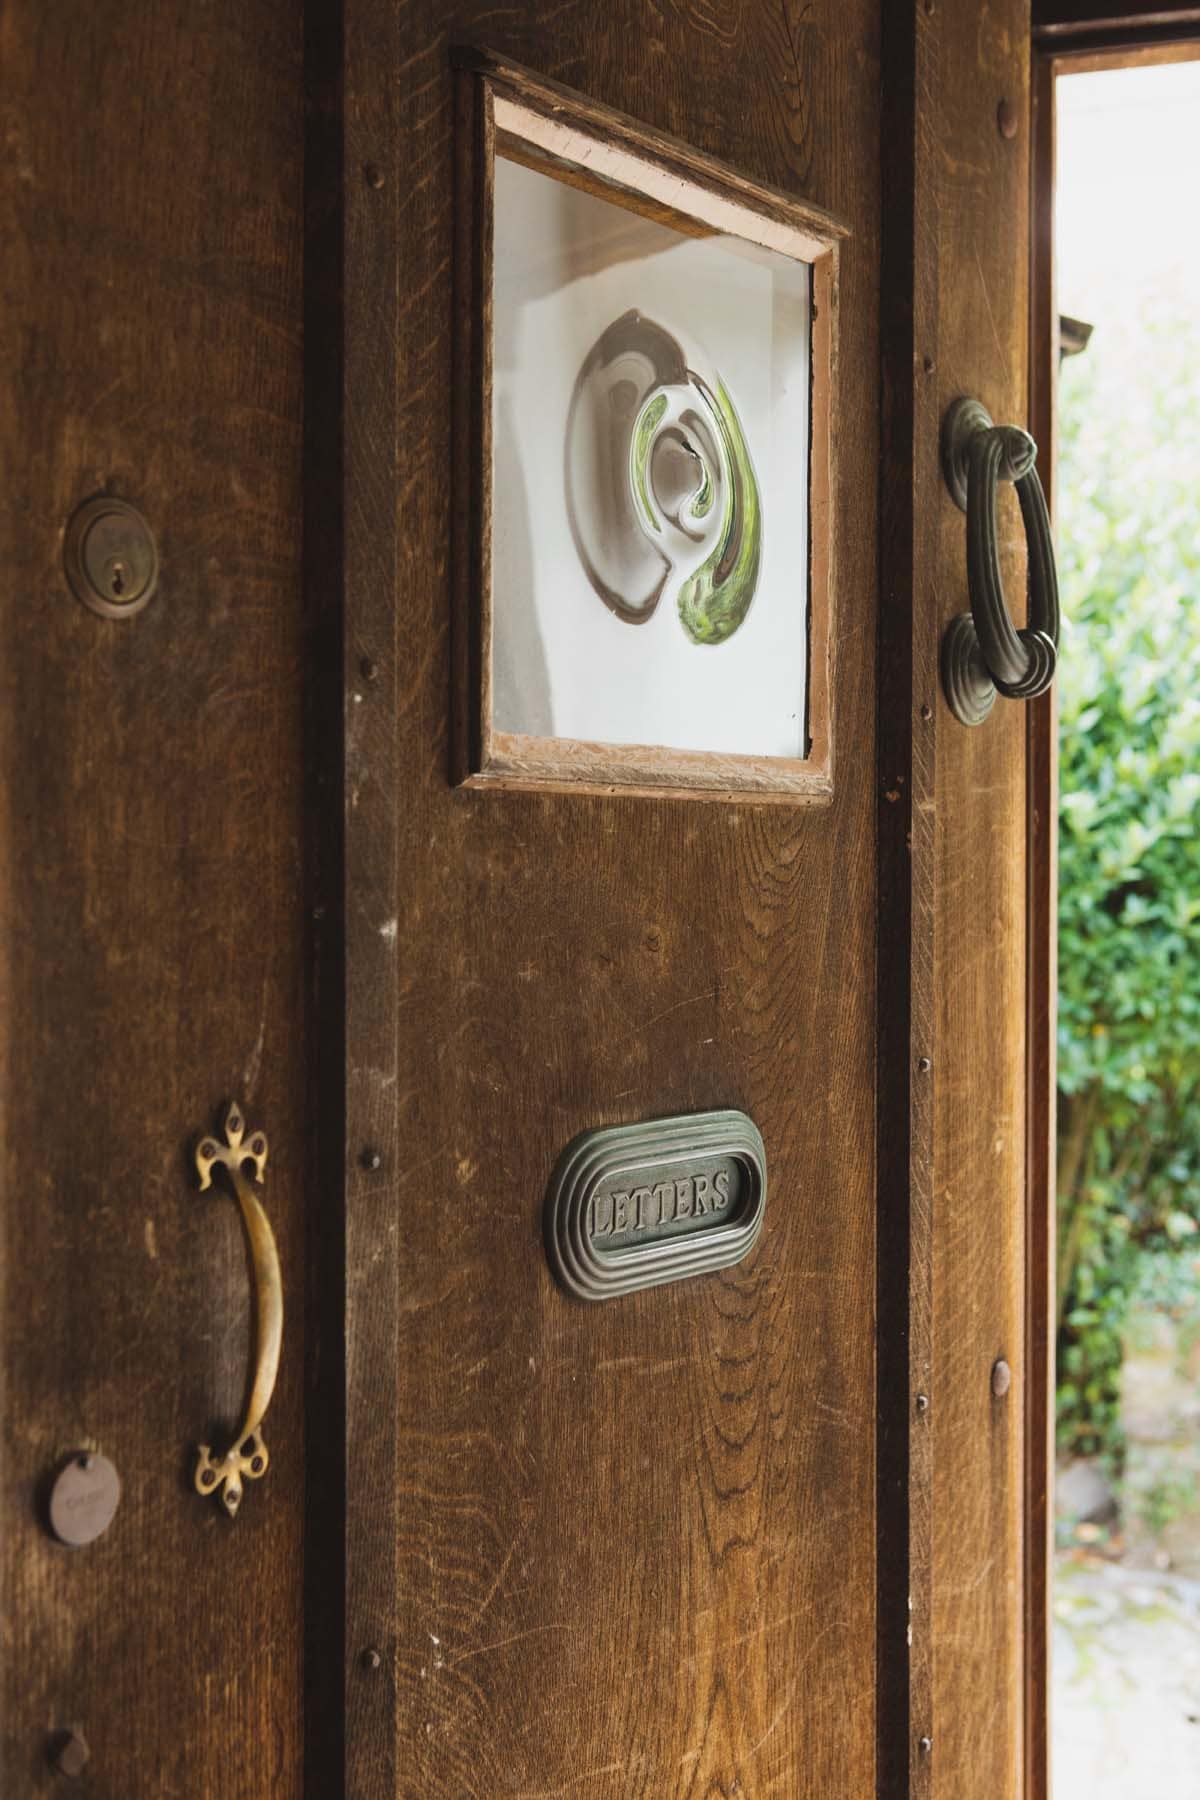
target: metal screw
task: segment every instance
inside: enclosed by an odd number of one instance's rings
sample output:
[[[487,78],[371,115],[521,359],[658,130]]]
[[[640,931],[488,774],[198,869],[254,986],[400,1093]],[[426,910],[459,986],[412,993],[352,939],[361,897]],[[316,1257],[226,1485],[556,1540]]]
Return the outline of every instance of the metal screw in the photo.
[[[919,1393],[916,1397],[916,1409],[919,1414],[925,1413],[929,1407],[929,1398],[927,1394],[923,1393]]]
[[[201,1482],[206,1487],[211,1487],[216,1479],[214,1471],[210,1469],[205,1469],[201,1475]]]
[[[935,359],[930,355],[926,354],[923,358],[923,369],[926,374],[930,374],[934,372],[935,368]]]
[[[374,1671],[380,1668],[382,1659],[378,1649],[371,1647],[363,1650],[360,1655],[360,1664],[365,1671]]]
[[[252,1459],[251,1466],[252,1471],[257,1474],[262,1472],[263,1466],[263,1459],[261,1455],[257,1455]]]
[[[932,1068],[932,1063],[930,1057],[921,1057],[918,1061],[918,1070],[922,1073],[929,1073]]]
[[[360,661],[360,673],[365,681],[370,682],[376,679],[378,672],[377,663],[369,656],[364,655]]]
[[[66,1731],[55,1740],[52,1756],[53,1765],[60,1773],[73,1778],[81,1775],[90,1757],[90,1750],[82,1734],[76,1731]]]
[[[932,1749],[932,1741],[931,1737],[926,1735],[919,1739],[918,1747],[920,1754],[924,1757],[930,1756]]]
[[[372,162],[364,164],[363,174],[366,185],[373,190],[380,190],[385,184],[385,175],[378,165]]]
[[[1000,134],[1005,140],[1011,140],[1016,137],[1019,126],[1019,122],[1016,110],[1007,98],[1001,98],[997,108],[997,123]]]
[[[997,1398],[1003,1398],[1010,1391],[1012,1380],[1012,1372],[1010,1366],[1005,1359],[999,1358],[994,1365],[991,1374],[991,1388],[993,1395]]]
[[[933,719],[933,710],[929,703],[927,702],[922,704],[921,711],[921,716],[923,721],[928,722]]]
[[[371,1172],[378,1171],[382,1165],[382,1157],[379,1151],[373,1147],[368,1146],[363,1148],[360,1154],[360,1163],[363,1169]]]

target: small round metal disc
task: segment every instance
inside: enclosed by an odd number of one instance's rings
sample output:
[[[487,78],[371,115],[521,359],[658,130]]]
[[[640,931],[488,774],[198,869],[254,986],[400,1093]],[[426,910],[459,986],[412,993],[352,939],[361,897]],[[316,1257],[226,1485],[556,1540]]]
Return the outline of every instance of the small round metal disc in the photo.
[[[107,1530],[115,1515],[120,1501],[120,1481],[114,1465],[109,1459],[95,1452],[80,1452],[73,1455],[56,1476],[49,1500],[49,1522],[54,1535],[61,1543],[73,1547],[82,1547],[95,1541]]]

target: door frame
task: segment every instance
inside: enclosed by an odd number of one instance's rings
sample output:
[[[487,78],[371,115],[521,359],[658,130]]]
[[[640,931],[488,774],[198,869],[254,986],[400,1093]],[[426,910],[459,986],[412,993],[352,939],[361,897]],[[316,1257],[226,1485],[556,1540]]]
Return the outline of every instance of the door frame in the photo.
[[[1024,1790],[1028,1800],[1048,1800],[1051,1791],[1052,1589],[1054,1538],[1053,1479],[1055,1448],[1056,1315],[1056,1094],[1058,715],[1054,689],[1027,709],[1027,835],[1028,841],[1026,1342],[1024,1644]],[[1056,496],[1056,408],[1059,332],[1054,251],[1056,162],[1055,92],[1058,75],[1195,59],[1200,53],[1200,7],[1193,5],[1130,6],[1118,0],[1034,0],[1032,11],[1031,117],[1030,428],[1039,446],[1039,470],[1053,518]]]

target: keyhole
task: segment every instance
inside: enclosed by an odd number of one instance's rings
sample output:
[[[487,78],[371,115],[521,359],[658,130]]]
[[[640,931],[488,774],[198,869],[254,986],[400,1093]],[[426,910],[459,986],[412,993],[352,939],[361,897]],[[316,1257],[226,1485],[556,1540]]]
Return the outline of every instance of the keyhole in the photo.
[[[125,569],[123,563],[117,561],[112,565],[111,576],[111,590],[115,598],[120,598],[125,588]]]

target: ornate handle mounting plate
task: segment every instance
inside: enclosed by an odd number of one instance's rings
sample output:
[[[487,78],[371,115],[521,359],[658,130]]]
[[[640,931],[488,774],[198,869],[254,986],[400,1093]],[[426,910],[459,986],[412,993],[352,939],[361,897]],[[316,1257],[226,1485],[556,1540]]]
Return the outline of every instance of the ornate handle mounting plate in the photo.
[[[1037,446],[1029,434],[1014,426],[996,426],[978,399],[960,398],[946,411],[941,434],[942,468],[948,490],[967,520],[967,567],[971,612],[957,615],[944,634],[941,655],[942,685],[951,711],[964,725],[979,725],[991,710],[997,691],[1012,699],[1032,699],[1049,689],[1055,674],[1060,623],[1057,578],[1048,511],[1036,467]],[[1001,583],[996,525],[997,487],[1001,478],[1014,482],[1024,524],[1029,554],[1029,625],[1019,629],[1013,625]]]
[[[225,1145],[208,1135],[200,1139],[194,1154],[202,1191],[211,1187],[214,1167],[223,1167],[240,1208],[252,1262],[255,1291],[255,1360],[242,1424],[225,1454],[214,1454],[209,1444],[200,1444],[194,1484],[201,1495],[218,1495],[228,1516],[235,1516],[243,1496],[243,1478],[258,1479],[266,1472],[269,1459],[260,1426],[272,1399],[281,1351],[283,1324],[282,1276],[277,1249],[270,1222],[246,1175],[246,1164],[252,1165],[255,1181],[261,1184],[268,1154],[267,1137],[257,1130],[245,1141],[246,1128],[242,1108],[235,1102],[227,1110],[223,1125]]]

